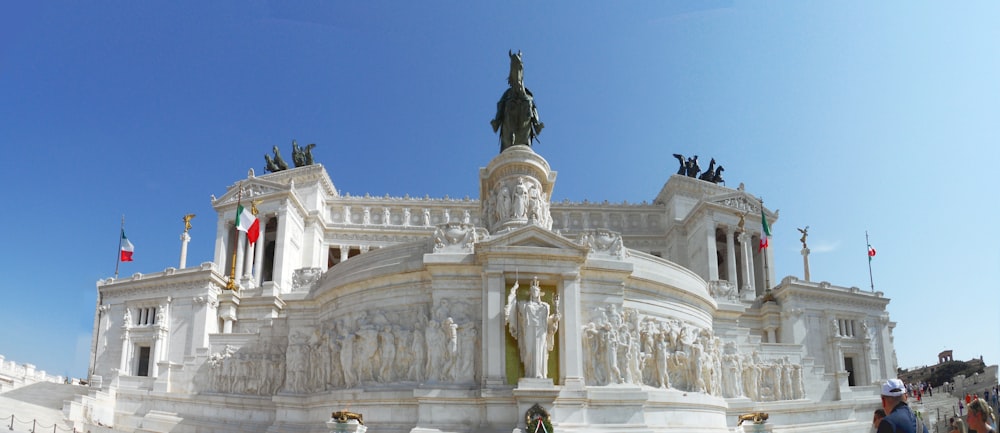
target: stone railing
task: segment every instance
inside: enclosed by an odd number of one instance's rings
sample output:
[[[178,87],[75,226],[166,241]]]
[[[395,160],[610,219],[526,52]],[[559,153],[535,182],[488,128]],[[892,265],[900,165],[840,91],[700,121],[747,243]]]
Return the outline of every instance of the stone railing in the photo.
[[[9,361],[5,360],[5,356],[0,355],[0,392],[5,392],[26,385],[39,382],[44,382],[61,383],[65,382],[65,378],[61,376],[53,376],[48,374],[43,370],[36,370],[35,365],[26,363],[20,365],[14,361]]]

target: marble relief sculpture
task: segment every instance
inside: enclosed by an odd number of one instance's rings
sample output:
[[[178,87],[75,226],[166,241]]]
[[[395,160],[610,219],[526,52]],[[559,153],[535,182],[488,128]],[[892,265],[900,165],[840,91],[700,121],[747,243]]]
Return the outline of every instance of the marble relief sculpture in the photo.
[[[500,182],[492,189],[492,193],[483,201],[483,216],[487,226],[492,226],[497,223],[503,223],[513,221],[537,225],[551,230],[552,222],[548,196],[544,192],[541,186],[535,179],[521,175],[516,181],[506,182]]]
[[[307,393],[339,389],[348,389],[377,384],[437,382],[448,383],[471,383],[475,376],[475,357],[479,350],[477,321],[470,303],[443,300],[430,316],[426,311],[387,311],[378,309],[362,311],[350,317],[325,321],[318,328],[310,330],[292,329],[287,337],[287,345],[274,341],[238,349],[228,345],[220,352],[210,355],[207,363],[206,380],[200,384],[200,391],[207,392],[260,395],[273,395],[278,392]]]
[[[763,361],[758,353],[741,354],[734,342],[723,343],[710,329],[701,328],[675,319],[642,318],[635,309],[627,308],[620,310],[614,304],[591,311],[592,320],[582,326],[584,376],[587,385],[595,386],[625,384],[674,389],[691,392],[701,392],[726,398],[747,397],[755,401],[791,400],[805,398],[802,367],[791,362],[787,356],[776,360]]]
[[[555,335],[561,316],[559,312],[559,299],[557,295],[554,301],[556,312],[550,314],[550,305],[541,300],[541,292],[537,276],[532,281],[529,291],[529,299],[525,301],[516,301],[516,292],[519,286],[517,282],[511,287],[504,310],[505,321],[512,336],[517,340],[520,357],[524,370],[525,378],[546,378],[549,352],[553,349]]]

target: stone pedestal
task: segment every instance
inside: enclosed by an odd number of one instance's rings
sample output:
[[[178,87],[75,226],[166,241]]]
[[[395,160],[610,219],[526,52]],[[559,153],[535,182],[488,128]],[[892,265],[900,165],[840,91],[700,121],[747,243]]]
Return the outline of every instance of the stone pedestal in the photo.
[[[499,233],[534,224],[549,230],[553,226],[549,209],[551,196],[554,186],[556,174],[542,157],[536,154],[529,146],[517,145],[510,147],[494,158],[486,168],[480,169],[480,196],[484,224],[490,233]]]
[[[560,389],[555,386],[551,378],[519,378],[518,385],[512,392],[517,403],[517,413],[519,416],[518,427],[523,431],[526,427],[522,416],[532,407],[537,404],[549,412],[553,408],[555,400],[560,395]]]
[[[330,433],[365,433],[367,429],[366,425],[361,424],[356,420],[349,420],[344,423],[332,418],[325,423]]]

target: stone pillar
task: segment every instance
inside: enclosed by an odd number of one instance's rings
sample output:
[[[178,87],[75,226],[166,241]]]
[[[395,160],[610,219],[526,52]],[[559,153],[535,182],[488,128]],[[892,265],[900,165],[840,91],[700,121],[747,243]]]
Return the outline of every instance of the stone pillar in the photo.
[[[186,266],[187,253],[189,241],[192,240],[190,236],[187,232],[183,232],[179,239],[182,241],[181,249],[179,265],[179,269],[184,269]]]
[[[762,280],[765,286],[761,292],[762,294],[764,290],[772,288],[774,277],[774,259],[773,250],[770,246],[762,251],[764,255],[764,266],[762,267],[764,274]]]
[[[808,248],[804,248],[800,251],[803,257],[804,271],[804,280],[808,282],[810,279],[809,261],[808,258],[810,251]]]
[[[243,273],[245,252],[243,246],[245,242],[246,237],[244,232],[237,230],[236,243],[237,246],[236,251],[236,263],[235,272],[233,276],[238,282]]]
[[[719,280],[718,252],[717,247],[716,230],[714,225],[706,228],[706,236],[708,267],[709,281]]]
[[[341,251],[340,249],[341,255],[341,262],[345,262],[348,258],[350,246],[348,245],[341,245]]]
[[[288,203],[283,203],[280,207],[276,217],[278,221],[275,239],[275,247],[273,263],[272,281],[279,287],[282,292],[286,292],[290,289],[285,282],[285,245],[288,239]]]
[[[738,290],[738,278],[736,258],[735,237],[735,233],[733,229],[727,229],[726,232],[727,254],[727,273],[728,279]]]
[[[222,269],[224,274],[228,275],[229,270],[226,264],[232,254],[231,241],[229,238],[229,232],[232,225],[225,220],[224,216],[221,215],[217,222],[217,235],[215,245],[215,257],[214,261],[217,265],[219,269]]]
[[[266,244],[266,225],[267,219],[262,215],[259,220],[260,226],[260,235],[254,249],[254,263],[253,265],[254,273],[253,277],[258,287],[263,284],[262,278],[263,274],[262,270],[264,259],[264,252]]]
[[[581,290],[579,273],[575,272],[562,274],[561,314],[562,318],[558,332],[563,333],[560,337],[560,363],[561,381],[566,388],[583,390],[585,384],[583,366],[582,333],[580,325],[583,321],[581,309]]]
[[[770,343],[777,343],[776,336],[776,328],[772,327],[767,327],[765,329],[767,337],[767,342]]]
[[[484,274],[482,313],[483,317],[482,334],[483,340],[481,349],[483,368],[482,380],[484,386],[505,386],[505,355],[506,332],[503,315],[503,309],[506,297],[504,273],[498,270],[486,270]]]
[[[750,244],[751,236],[747,233],[742,231],[739,235],[743,253],[742,258],[741,268],[743,276],[744,286],[740,288],[740,291],[750,293],[751,297],[755,296],[754,279],[754,272],[752,260],[752,247]]]
[[[152,351],[150,355],[149,366],[149,377],[157,378],[158,372],[158,363],[160,359],[160,355],[162,348],[162,337],[161,332],[157,331],[154,336],[153,346],[151,349]]]
[[[127,328],[123,330],[122,338],[121,336],[122,344],[121,355],[119,368],[120,374],[129,375],[131,374],[128,368],[132,345],[130,340],[129,331]]]
[[[255,257],[256,243],[251,244],[247,238],[246,246],[245,251],[246,249],[244,264],[243,262],[244,267],[242,275],[248,282],[252,280],[254,271],[253,265]],[[252,283],[250,286],[253,287]]]

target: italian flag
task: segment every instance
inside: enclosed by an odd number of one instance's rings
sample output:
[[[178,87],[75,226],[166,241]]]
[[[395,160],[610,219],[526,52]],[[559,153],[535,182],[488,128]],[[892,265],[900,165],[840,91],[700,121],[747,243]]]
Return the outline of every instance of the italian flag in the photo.
[[[134,248],[133,244],[129,241],[125,234],[124,229],[122,229],[121,234],[120,261],[123,262],[129,262],[133,261],[133,254]]]
[[[876,252],[875,248],[870,245],[868,245],[868,256],[870,263],[872,259],[876,254]]]
[[[762,205],[761,215],[762,213],[762,222],[761,220],[762,228],[762,233],[759,246],[759,251],[764,249],[769,246],[769,238],[771,233]]]
[[[238,230],[245,232],[248,240],[250,244],[255,243],[259,236],[259,222],[252,212],[241,205],[238,205],[236,220],[236,226]]]

